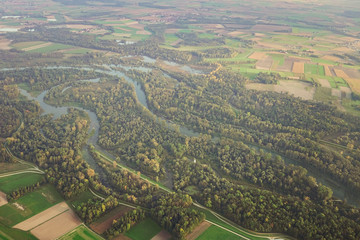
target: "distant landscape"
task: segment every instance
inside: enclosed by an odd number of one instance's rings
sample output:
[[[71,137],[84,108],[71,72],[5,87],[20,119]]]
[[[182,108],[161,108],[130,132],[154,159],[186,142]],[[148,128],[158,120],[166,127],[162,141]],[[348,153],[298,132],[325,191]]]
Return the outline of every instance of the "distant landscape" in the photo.
[[[360,239],[360,5],[354,0],[329,1],[283,0],[227,0],[223,1],[203,0],[180,1],[176,0],[134,1],[110,0],[3,0],[0,8],[0,239],[114,239],[153,240],[186,239],[190,240],[265,239]]]

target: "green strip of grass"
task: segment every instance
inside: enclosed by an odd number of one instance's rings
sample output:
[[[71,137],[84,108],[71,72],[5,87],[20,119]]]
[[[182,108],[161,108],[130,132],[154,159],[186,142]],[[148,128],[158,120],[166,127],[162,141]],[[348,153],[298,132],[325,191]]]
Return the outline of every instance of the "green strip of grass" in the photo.
[[[197,238],[195,239],[198,240],[217,240],[222,239],[220,240],[246,239],[235,235],[227,231],[216,226],[213,225],[211,226]]]
[[[134,240],[148,240],[155,236],[156,235],[161,231],[161,227],[156,223],[152,220],[148,218],[145,219],[130,229],[125,235],[128,237],[129,237]]]
[[[81,240],[99,240],[104,239],[89,229],[86,226],[82,225],[81,225],[79,226],[70,232],[66,234],[59,238],[59,240],[72,240],[76,239]]]
[[[34,184],[42,180],[43,179],[43,175],[39,174],[27,173],[23,173],[25,174],[19,174],[7,177],[1,178],[0,179],[0,190],[8,194],[17,189],[21,187],[29,186]]]
[[[14,203],[10,203],[0,207],[0,222],[8,226],[12,226],[25,220],[37,214],[58,203],[63,200],[60,195],[52,185],[46,185],[37,190],[33,192],[29,193],[15,201],[20,207],[17,207]],[[19,209],[23,206],[23,210]]]
[[[0,224],[0,239],[5,240],[15,240],[20,239],[33,240],[37,240],[37,238],[30,233],[17,229],[12,228],[5,226],[2,224]]]

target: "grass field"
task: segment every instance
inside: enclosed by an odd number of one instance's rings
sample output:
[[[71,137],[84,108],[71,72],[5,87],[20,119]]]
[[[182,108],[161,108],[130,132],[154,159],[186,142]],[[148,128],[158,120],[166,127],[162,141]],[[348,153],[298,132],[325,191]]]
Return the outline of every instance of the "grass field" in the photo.
[[[75,206],[75,208],[81,204],[81,203],[86,202],[90,199],[94,198],[94,196],[90,191],[86,191],[84,192],[83,192],[79,194],[74,198],[70,200],[71,204]]]
[[[130,238],[134,240],[149,240],[161,231],[161,227],[151,219],[147,218],[130,229],[125,235]]]
[[[62,44],[57,43],[53,43],[55,44],[52,44],[48,46],[43,47],[28,51],[30,52],[43,53],[52,52],[65,49],[73,48],[74,46]]]
[[[213,225],[211,226],[197,238],[195,239],[198,240],[227,240],[244,239],[242,238],[224,230],[216,226]]]
[[[12,226],[25,220],[28,218],[37,214],[63,200],[61,196],[52,185],[46,185],[35,191],[27,194],[16,201],[16,206],[13,202],[0,207],[0,222],[8,226]]]
[[[0,239],[3,240],[16,240],[21,239],[32,240],[36,240],[37,238],[32,235],[32,234],[18,229],[14,229],[6,226],[0,223]]]
[[[219,219],[215,216],[209,211],[204,209],[198,208],[196,207],[197,210],[202,212],[206,215],[206,219],[221,226],[226,228],[230,230],[246,237],[253,240],[264,240],[269,238],[263,237],[255,237],[250,235],[247,230],[243,229],[243,231],[240,231],[234,227]],[[238,236],[230,233],[229,234],[235,238]]]
[[[89,229],[84,225],[80,225],[79,227],[68,233],[59,238],[59,240],[99,240],[104,239]]]
[[[42,179],[43,179],[43,175],[30,173],[25,173],[27,174],[20,174],[2,178],[0,178],[0,191],[2,191],[6,193],[10,193],[18,188],[32,185],[38,182]]]

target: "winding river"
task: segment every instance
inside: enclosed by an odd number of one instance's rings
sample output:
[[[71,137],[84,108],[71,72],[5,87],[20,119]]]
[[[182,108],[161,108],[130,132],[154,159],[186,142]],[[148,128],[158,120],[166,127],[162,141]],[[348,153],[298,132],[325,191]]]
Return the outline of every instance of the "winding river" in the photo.
[[[97,149],[115,158],[115,157],[102,148],[96,143],[99,135],[99,131],[100,125],[97,117],[95,113],[89,110],[78,107],[66,107],[68,106],[58,107],[52,106],[44,102],[44,98],[49,90],[46,90],[36,97],[32,97],[27,91],[20,89],[21,94],[25,95],[29,100],[33,100],[38,102],[43,110],[43,114],[53,114],[55,120],[63,114],[66,114],[69,108],[74,108],[85,111],[88,115],[90,119],[89,137],[87,143],[92,145]],[[329,187],[333,190],[333,196],[336,198],[347,201],[347,203],[353,206],[360,207],[360,196],[347,188],[344,184],[337,182],[327,175],[312,167],[305,165],[282,156],[286,164],[292,164],[302,166],[308,170],[308,175],[315,177],[317,181]],[[107,70],[82,67],[76,69],[89,70],[94,70],[97,72],[103,73],[125,79],[129,83],[134,86],[138,102],[152,113],[160,121],[164,121],[168,127],[172,129],[179,128],[180,134],[192,137],[200,134],[182,126],[179,126],[156,115],[150,111],[146,98],[146,95],[139,83],[128,77],[122,72],[114,69],[110,66],[107,66]],[[82,151],[84,158],[95,171],[99,173],[100,177],[104,173],[87,151],[86,145]],[[131,68],[144,71],[148,71],[150,69],[143,67],[130,67],[117,65],[126,70],[131,69]],[[100,79],[93,79],[91,80],[81,80],[85,82],[98,82]],[[52,68],[74,68],[72,67],[49,67]],[[250,145],[250,147],[259,150],[259,147]],[[145,59],[145,61],[152,61],[152,59]],[[62,90],[64,91],[72,86]],[[271,153],[274,155],[277,153]],[[52,88],[58,87],[56,86]]]

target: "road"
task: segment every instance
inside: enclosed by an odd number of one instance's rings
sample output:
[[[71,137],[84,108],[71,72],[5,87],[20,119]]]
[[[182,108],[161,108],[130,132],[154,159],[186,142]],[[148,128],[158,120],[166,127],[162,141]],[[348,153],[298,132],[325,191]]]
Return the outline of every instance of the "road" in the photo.
[[[258,238],[268,239],[271,240],[279,238],[277,237],[271,236],[257,235],[244,230],[239,228],[233,224],[230,220],[211,210],[205,207],[198,203],[193,202],[194,206],[208,211],[221,221],[237,230],[237,231],[253,237]],[[140,174],[140,178],[151,183],[152,185],[156,185],[157,186],[161,189],[169,193],[173,193],[173,191],[165,187],[160,185],[156,182]],[[219,225],[212,221],[209,220],[205,220],[208,222],[227,231],[240,237],[247,240],[250,240],[250,238],[244,236],[231,230]],[[108,156],[103,153],[98,149],[95,149],[96,153],[100,155],[102,158],[110,163],[113,163],[114,159],[109,158]],[[131,172],[136,173],[136,171],[128,167],[122,165],[118,163],[117,167],[125,169]]]

